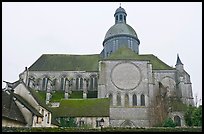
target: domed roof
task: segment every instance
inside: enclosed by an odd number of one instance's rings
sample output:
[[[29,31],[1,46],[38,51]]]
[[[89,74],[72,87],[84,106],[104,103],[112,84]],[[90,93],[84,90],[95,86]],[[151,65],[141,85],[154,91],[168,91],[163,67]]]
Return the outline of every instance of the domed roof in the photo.
[[[124,8],[120,7],[118,8],[117,8],[114,15],[117,13],[122,12],[124,12],[126,15],[126,10],[125,12]]]
[[[104,40],[110,37],[117,35],[125,35],[123,34],[128,35],[135,37],[136,39],[137,37],[137,35],[134,29],[129,25],[125,23],[118,23],[114,25],[113,25],[107,32],[105,36],[105,39]]]

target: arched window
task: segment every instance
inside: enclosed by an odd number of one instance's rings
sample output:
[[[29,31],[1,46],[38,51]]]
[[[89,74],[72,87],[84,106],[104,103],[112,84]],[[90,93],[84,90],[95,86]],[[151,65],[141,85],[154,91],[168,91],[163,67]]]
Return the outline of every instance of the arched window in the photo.
[[[174,118],[174,122],[176,123],[176,126],[181,126],[181,120],[179,116],[177,114]]]
[[[110,106],[114,105],[113,104],[113,97],[111,93],[110,93],[108,97],[109,97],[110,101]]]
[[[80,78],[80,89],[83,89],[83,78]]]
[[[117,106],[121,106],[121,98],[120,94],[117,94]]]
[[[122,16],[121,14],[119,20],[122,21]]]
[[[118,21],[118,15],[116,15],[116,21]]]
[[[76,88],[78,91],[79,87],[79,78],[77,76],[76,81]]]
[[[97,77],[95,77],[94,88],[97,89],[98,87],[98,82]]]
[[[125,106],[128,107],[129,105],[129,98],[128,94],[125,94]]]
[[[90,90],[93,90],[94,78],[92,76],[90,79]]]
[[[64,76],[62,79],[61,77],[61,81],[60,88],[62,90],[64,90],[65,81],[64,83],[65,79]]]
[[[43,80],[42,86],[42,90],[45,90],[46,92],[47,86],[47,77],[44,77]]]
[[[137,106],[137,95],[135,93],[133,96],[133,106]]]
[[[124,20],[126,23],[126,16],[124,16]]]
[[[141,106],[145,106],[145,97],[142,93],[141,98]]]

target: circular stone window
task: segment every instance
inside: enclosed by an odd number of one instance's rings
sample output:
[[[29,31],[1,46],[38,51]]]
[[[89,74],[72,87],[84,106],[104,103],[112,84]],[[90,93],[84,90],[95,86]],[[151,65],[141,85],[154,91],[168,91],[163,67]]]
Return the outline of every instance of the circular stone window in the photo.
[[[111,80],[114,85],[118,88],[124,90],[130,90],[134,89],[138,86],[141,81],[141,72],[139,68],[139,67],[134,64],[130,62],[126,62],[124,63],[120,63],[118,64],[112,69],[111,74]]]

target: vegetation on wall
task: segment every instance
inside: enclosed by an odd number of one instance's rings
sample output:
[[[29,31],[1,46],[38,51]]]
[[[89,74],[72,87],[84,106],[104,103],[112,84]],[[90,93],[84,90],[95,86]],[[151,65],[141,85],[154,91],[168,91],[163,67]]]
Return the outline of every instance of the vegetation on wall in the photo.
[[[164,127],[176,127],[176,123],[169,117],[166,119],[165,119],[162,125]]]
[[[198,106],[200,107],[195,107],[190,105],[187,109],[184,115],[184,118],[187,126],[202,126],[202,105]]]
[[[171,121],[172,120],[168,119],[168,114],[172,112],[182,112],[187,110],[187,105],[182,102],[181,99],[176,96],[167,96],[167,92],[166,87],[163,86],[162,83],[159,83],[159,87],[158,91],[155,96],[154,101],[153,99],[150,105],[149,112],[150,124],[151,126],[155,126],[160,127],[164,125],[164,121],[165,122],[171,126]],[[172,126],[174,126],[173,123]]]
[[[57,120],[59,120],[60,126],[65,127],[77,127],[76,118],[74,117],[61,117]]]

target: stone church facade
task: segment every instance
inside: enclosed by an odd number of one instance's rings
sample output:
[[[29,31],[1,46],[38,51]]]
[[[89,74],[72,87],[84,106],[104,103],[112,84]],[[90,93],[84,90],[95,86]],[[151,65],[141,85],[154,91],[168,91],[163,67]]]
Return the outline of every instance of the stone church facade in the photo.
[[[114,14],[115,19],[115,23],[107,32],[103,44],[103,49],[100,54],[90,55],[47,54],[43,54],[36,62],[19,75],[20,79],[22,79],[26,85],[36,90],[45,91],[46,93],[46,103],[49,104],[52,97],[53,91],[60,91],[64,92],[64,97],[61,99],[69,99],[73,91],[81,91],[83,95],[83,99],[86,99],[89,92],[96,92],[97,94],[96,98],[110,98],[110,126],[117,126],[146,127],[151,126],[150,112],[151,112],[150,108],[158,95],[169,98],[176,97],[180,99],[185,104],[190,105],[188,104],[194,105],[193,100],[192,87],[189,74],[184,69],[183,64],[178,55],[175,68],[169,66],[152,54],[139,54],[139,48],[140,42],[134,29],[126,23],[127,12],[121,7],[119,7]],[[182,112],[177,112],[180,114],[174,114],[182,120]],[[183,120],[181,125],[184,125]],[[173,118],[175,116],[169,116]]]

